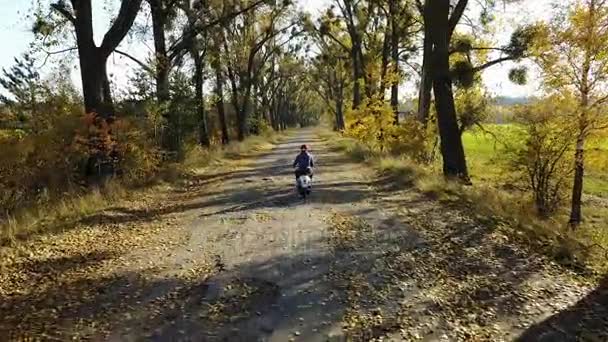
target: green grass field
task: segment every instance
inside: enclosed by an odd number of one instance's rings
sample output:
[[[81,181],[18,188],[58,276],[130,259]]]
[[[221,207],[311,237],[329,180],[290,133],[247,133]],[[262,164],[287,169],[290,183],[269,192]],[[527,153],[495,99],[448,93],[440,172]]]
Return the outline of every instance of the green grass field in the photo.
[[[509,125],[489,125],[484,128],[487,132],[477,129],[464,134],[463,139],[471,176],[476,180],[505,184],[514,181],[513,175],[508,173],[507,160],[504,156],[504,152],[499,141],[504,141],[513,127]],[[608,136],[590,141],[587,147],[586,164],[585,193],[592,195],[608,198]]]

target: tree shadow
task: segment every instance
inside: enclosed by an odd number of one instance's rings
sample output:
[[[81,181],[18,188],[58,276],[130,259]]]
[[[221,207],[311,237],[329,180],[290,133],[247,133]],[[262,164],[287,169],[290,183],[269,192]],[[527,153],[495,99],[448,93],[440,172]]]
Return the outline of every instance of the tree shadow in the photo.
[[[513,243],[506,243],[496,237],[497,222],[488,221],[480,222],[470,217],[469,213],[431,203],[424,195],[419,194],[406,200],[390,200],[382,207],[412,208],[422,206],[421,210],[409,212],[402,217],[390,216],[385,219],[362,217],[376,227],[375,233],[362,238],[349,261],[342,261],[338,266],[341,272],[366,284],[365,298],[354,304],[362,313],[373,314],[379,306],[384,314],[382,324],[355,327],[349,334],[353,340],[368,340],[396,333],[403,329],[400,320],[405,316],[409,328],[419,324],[418,336],[433,340],[440,338],[439,331],[455,332],[454,325],[473,330],[477,327],[489,327],[510,317],[518,317],[524,308],[532,299],[529,288],[529,279],[543,275],[545,262],[542,256],[528,251]],[[549,288],[549,292],[557,296],[557,289]],[[468,339],[474,337],[466,335],[458,337]]]
[[[41,338],[59,340],[74,339],[152,341],[255,341],[268,336],[276,330],[293,331],[300,330],[302,337],[313,333],[311,326],[320,329],[324,327],[322,321],[337,320],[339,316],[338,296],[323,279],[327,274],[330,255],[304,248],[298,252],[279,255],[262,261],[243,264],[210,278],[205,273],[189,279],[159,275],[158,270],[148,269],[140,271],[96,276],[92,274],[56,281],[34,293],[15,294],[4,298],[0,310],[0,337],[8,341],[32,338]],[[63,260],[67,266],[56,269],[60,273],[78,267],[89,267],[106,260],[104,256],[95,256],[91,262],[78,258]],[[31,266],[46,272],[50,271],[42,266]],[[309,245],[316,245],[317,241],[310,240]],[[294,312],[298,316],[286,316]]]
[[[93,267],[117,256],[115,253],[111,253],[107,251],[94,251],[92,252],[74,255],[68,257],[52,258],[41,260],[30,260],[19,265],[22,270],[29,273],[38,274],[44,274],[53,273],[58,274],[82,268]]]
[[[525,280],[538,271],[539,264],[527,262],[530,256],[512,247],[487,239],[495,227],[481,226],[462,217],[459,225],[442,227],[434,237],[427,230],[405,223],[396,216],[377,216],[376,209],[364,208],[349,214],[364,219],[371,228],[350,249],[333,245],[328,251],[318,247],[327,242],[326,237],[312,237],[300,243],[298,249],[240,264],[212,276],[200,275],[193,279],[151,276],[159,273],[153,269],[57,282],[34,295],[26,294],[4,298],[0,310],[0,336],[8,336],[7,340],[14,340],[17,333],[40,336],[44,333],[55,339],[78,338],[121,340],[184,341],[252,341],[263,340],[273,334],[298,334],[301,339],[311,338],[336,326],[340,328],[347,309],[354,304],[365,310],[374,310],[380,304],[387,316],[381,325],[351,333],[350,340],[361,341],[400,330],[397,318],[403,302],[414,306],[404,312],[415,321],[429,320],[433,325],[423,335],[433,339],[433,330],[455,318],[444,314],[450,312],[464,321],[469,315],[477,313],[474,324],[490,325],[497,318],[479,313],[514,313],[526,303],[520,289]],[[542,328],[561,324],[586,330],[601,329],[606,317],[606,280],[600,288],[567,312],[549,320]],[[54,261],[29,267],[47,272],[53,263],[59,263],[57,271],[61,273],[81,267],[90,267],[114,256],[101,254]],[[450,284],[461,284],[440,301],[426,301],[417,299],[445,279]],[[386,297],[383,301],[371,295],[358,303],[348,296],[354,291],[350,279],[364,279],[364,285]],[[581,307],[597,310],[597,303],[603,304],[603,311],[597,311],[595,323],[583,322]],[[523,341],[534,341],[538,329],[531,328]],[[478,246],[488,246],[477,254],[469,250]],[[427,211],[418,215],[438,215],[446,213]],[[496,259],[488,259],[487,253],[493,253]],[[402,283],[410,284],[405,288],[400,287]],[[479,280],[469,284],[468,279]]]
[[[215,207],[226,207],[223,209],[203,214],[199,217],[207,217],[215,215],[233,213],[241,211],[293,206],[302,203],[295,192],[291,169],[271,161],[262,164],[254,169],[224,173],[219,176],[212,176],[213,182],[227,181],[242,181],[244,186],[238,186],[228,191],[224,189],[210,192],[205,186],[197,191],[191,191],[188,201],[174,201],[179,203],[172,205],[166,205],[156,209],[134,209],[127,207],[115,207],[105,212],[91,215],[71,224],[72,226],[85,225],[138,223],[155,221],[164,216]],[[385,179],[369,181],[322,181],[323,174],[313,177],[313,194],[309,200],[310,204],[353,204],[364,200],[374,195],[377,187],[383,186],[390,183]],[[384,191],[398,190],[396,188],[390,189],[384,186]]]
[[[532,326],[517,338],[517,341],[525,342],[534,341],[553,341],[557,342],[582,341],[608,341],[608,276],[605,276],[599,284],[596,289],[572,306],[554,315],[539,323]]]

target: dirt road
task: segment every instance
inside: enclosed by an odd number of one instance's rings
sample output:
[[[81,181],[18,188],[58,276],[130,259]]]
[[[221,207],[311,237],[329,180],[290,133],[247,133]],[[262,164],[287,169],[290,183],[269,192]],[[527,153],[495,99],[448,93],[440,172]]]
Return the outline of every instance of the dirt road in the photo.
[[[78,258],[45,260],[39,256],[26,256],[11,263],[12,267],[30,267],[27,275],[4,276],[1,292],[6,299],[0,307],[0,332],[12,339],[25,336],[121,341],[329,341],[381,339],[395,341],[515,340],[574,341],[583,337],[603,339],[608,332],[605,287],[586,286],[575,280],[574,274],[511,241],[493,221],[468,213],[465,207],[438,202],[379,176],[368,167],[352,161],[332,148],[312,130],[302,130],[245,166],[203,174],[189,186],[137,210],[118,207],[90,221],[107,220],[116,233],[132,229],[139,233],[116,237],[114,242],[139,240],[118,251],[102,248]],[[310,145],[317,162],[312,197],[305,204],[294,193],[290,165],[301,143]],[[17,287],[38,280],[40,288],[21,292]],[[89,229],[89,235],[102,234],[108,227]],[[61,245],[52,237],[46,244]]]

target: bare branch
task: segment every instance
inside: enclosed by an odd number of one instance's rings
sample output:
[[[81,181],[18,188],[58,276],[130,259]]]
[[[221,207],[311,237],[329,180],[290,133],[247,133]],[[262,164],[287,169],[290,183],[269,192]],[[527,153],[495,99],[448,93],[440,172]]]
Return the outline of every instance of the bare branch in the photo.
[[[72,47],[63,50],[55,51],[47,51],[43,50],[46,54],[46,55],[42,63],[38,68],[43,68],[46,64],[47,63],[49,58],[53,55],[65,53],[75,50],[77,50],[77,47]]]
[[[141,7],[142,0],[122,0],[118,16],[104,37],[100,49],[104,54],[109,55],[113,50],[117,48],[130,29]]]
[[[114,52],[125,57],[126,57],[139,65],[146,71],[152,74],[154,74],[154,70],[148,65],[140,60],[129,54],[123,51],[116,49]]]
[[[43,50],[46,54],[51,55],[61,54],[64,53],[72,51],[77,50],[77,47],[71,47],[62,50],[54,51],[49,51]]]

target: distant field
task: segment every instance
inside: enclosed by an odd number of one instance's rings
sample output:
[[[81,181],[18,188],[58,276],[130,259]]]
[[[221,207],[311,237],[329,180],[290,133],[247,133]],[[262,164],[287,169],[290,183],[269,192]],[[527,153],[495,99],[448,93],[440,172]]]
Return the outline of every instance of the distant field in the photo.
[[[508,132],[515,127],[508,125],[487,125],[484,129],[490,133],[486,133],[478,129],[464,134],[463,139],[471,175],[475,179],[485,181],[497,181],[501,183],[509,182],[513,176],[508,174],[507,169],[507,162],[500,144],[494,137],[495,135],[500,140],[508,139]],[[587,149],[587,158],[585,185],[585,193],[608,198],[608,137],[589,142]]]

